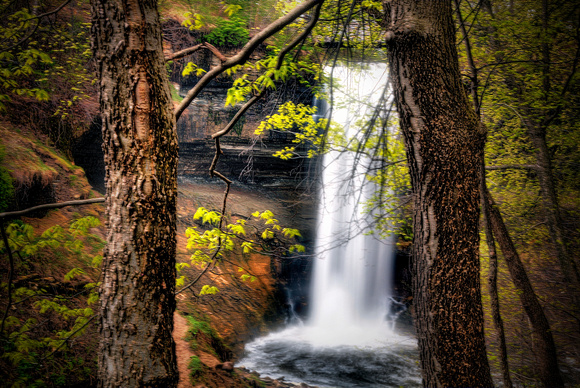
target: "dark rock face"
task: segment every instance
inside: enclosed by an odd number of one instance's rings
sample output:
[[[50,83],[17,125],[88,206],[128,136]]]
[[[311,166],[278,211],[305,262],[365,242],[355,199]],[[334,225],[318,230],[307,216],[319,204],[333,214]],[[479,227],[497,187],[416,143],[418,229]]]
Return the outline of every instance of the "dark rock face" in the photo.
[[[291,191],[302,189],[307,190],[312,183],[310,179],[314,174],[316,160],[302,159],[283,160],[271,156],[275,151],[291,143],[287,142],[271,141],[267,140],[254,144],[252,139],[232,137],[223,140],[221,146],[223,152],[215,169],[230,179],[264,190]],[[199,140],[181,143],[179,152],[180,160],[178,171],[179,176],[194,178],[210,178],[209,169],[215,154],[214,140]]]
[[[95,190],[102,194],[105,194],[105,171],[104,156],[102,148],[103,139],[101,130],[100,117],[96,117],[93,122],[88,131],[84,133],[76,140],[72,150],[73,161],[84,169],[88,181]]]
[[[24,184],[20,184],[15,187],[15,209],[20,210],[48,203],[52,203],[56,201],[55,184],[43,182],[42,178],[38,175],[34,175],[31,180]],[[37,211],[31,216],[40,217],[45,215],[47,211]]]

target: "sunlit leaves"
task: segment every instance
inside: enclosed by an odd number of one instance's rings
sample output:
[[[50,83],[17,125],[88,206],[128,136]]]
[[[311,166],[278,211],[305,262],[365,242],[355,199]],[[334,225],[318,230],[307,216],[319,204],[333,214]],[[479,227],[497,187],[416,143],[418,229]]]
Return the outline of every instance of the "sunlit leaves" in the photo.
[[[248,255],[252,253],[257,253],[281,255],[304,252],[304,246],[296,244],[296,240],[301,237],[299,230],[280,226],[279,221],[270,210],[253,212],[249,218],[239,218],[223,227],[223,229],[218,228],[221,218],[221,214],[215,211],[211,211],[203,207],[199,207],[194,214],[194,220],[202,222],[202,227],[194,226],[186,229],[187,249],[191,251],[190,264],[200,268],[214,263],[218,263],[228,254]],[[253,276],[240,268],[240,272],[244,272],[241,276],[242,280],[255,281]],[[190,265],[186,263],[181,263],[176,266],[177,271],[183,273]],[[186,274],[178,277],[178,286],[183,285],[187,279]],[[202,288],[203,292],[199,295],[213,293],[213,288]]]
[[[295,236],[302,237],[298,229],[284,228],[282,231],[285,237],[292,238],[297,237]]]
[[[279,106],[278,113],[266,117],[255,131],[255,135],[262,135],[265,131],[286,132],[293,134],[292,142],[301,146],[308,150],[305,156],[312,157],[322,152],[325,138],[324,135],[328,122],[326,119],[321,119],[315,120],[314,115],[317,109],[316,107],[308,106],[301,104],[295,104],[290,101]],[[274,156],[278,157],[285,160],[302,155],[297,150],[297,146],[287,146],[280,150],[275,152]]]
[[[214,225],[218,224],[221,218],[221,216],[218,212],[214,211],[209,211],[203,207],[199,207],[194,215],[193,220],[197,220],[201,219],[203,223],[209,223]]]
[[[286,82],[293,78],[305,86],[310,86],[310,80],[318,80],[320,75],[320,66],[312,62],[304,60],[290,60],[286,57],[277,69],[278,59],[274,49],[274,53],[253,63],[249,62],[244,65],[237,66],[230,69],[226,72],[227,75],[236,77],[231,88],[228,89],[225,106],[238,104],[247,100],[251,96],[266,90],[275,90],[278,85]],[[249,76],[253,73],[260,74],[256,76]]]
[[[208,295],[215,294],[220,291],[219,290],[218,288],[214,286],[204,285],[200,291],[199,293],[200,297],[202,295]]]
[[[205,24],[201,15],[198,13],[187,12],[184,16],[185,16],[185,20],[182,23],[183,26],[186,27],[190,30],[197,30],[203,27]]]
[[[185,77],[189,76],[189,75],[193,74],[198,77],[202,76],[202,75],[207,71],[202,68],[198,67],[195,63],[191,62],[188,62],[182,72],[182,76]]]

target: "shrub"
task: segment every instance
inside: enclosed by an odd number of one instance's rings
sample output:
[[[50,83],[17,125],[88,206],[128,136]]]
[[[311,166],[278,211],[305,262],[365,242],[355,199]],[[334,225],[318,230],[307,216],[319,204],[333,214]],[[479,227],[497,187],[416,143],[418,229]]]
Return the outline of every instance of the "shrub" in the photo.
[[[249,38],[249,32],[245,26],[245,22],[238,18],[234,18],[231,20],[223,20],[219,21],[217,27],[205,36],[206,41],[217,46],[241,46],[248,42]]]
[[[202,364],[200,359],[196,356],[192,356],[189,361],[188,368],[190,371],[190,381],[195,382],[201,373],[202,371]]]
[[[9,173],[4,167],[0,166],[0,212],[4,211],[8,208],[14,197],[14,190],[12,178]],[[0,164],[5,156],[4,146],[0,144]]]

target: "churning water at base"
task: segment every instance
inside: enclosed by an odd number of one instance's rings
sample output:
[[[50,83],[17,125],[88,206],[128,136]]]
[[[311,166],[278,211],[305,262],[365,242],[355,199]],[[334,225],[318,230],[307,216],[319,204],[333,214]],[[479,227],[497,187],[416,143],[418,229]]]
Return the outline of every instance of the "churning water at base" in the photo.
[[[246,356],[238,363],[249,369],[258,371],[261,375],[276,378],[284,377],[286,381],[298,383],[302,382],[320,387],[360,388],[381,387],[419,387],[421,383],[416,363],[417,355],[416,344],[413,338],[397,335],[386,330],[382,339],[377,339],[373,344],[361,345],[320,345],[313,341],[308,327],[294,326],[283,331],[260,338],[246,345]]]
[[[396,333],[390,308],[391,284],[394,250],[392,241],[382,241],[369,234],[368,227],[372,221],[371,215],[364,215],[364,203],[374,194],[375,189],[364,176],[373,163],[350,152],[331,151],[324,156],[317,231],[316,256],[312,278],[309,315],[305,323],[299,322],[282,331],[258,339],[246,345],[244,357],[238,364],[272,378],[284,377],[286,381],[301,382],[322,387],[381,387],[420,386],[421,382],[417,365],[417,344],[414,338]],[[372,107],[382,95],[386,79],[386,66],[370,65],[367,69],[352,71],[344,67],[334,68],[334,74],[340,81],[340,89],[333,89],[335,105],[331,119],[343,125],[346,139],[356,137],[359,130],[353,123],[362,120],[368,107]]]

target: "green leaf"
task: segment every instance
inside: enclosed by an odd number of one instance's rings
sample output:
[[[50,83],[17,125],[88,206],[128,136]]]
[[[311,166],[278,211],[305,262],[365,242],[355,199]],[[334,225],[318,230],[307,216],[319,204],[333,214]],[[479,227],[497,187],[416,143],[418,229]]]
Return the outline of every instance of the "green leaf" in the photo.
[[[207,214],[207,209],[206,209],[203,207],[199,207],[196,211],[193,217],[194,220],[197,220],[203,217],[206,212]]]
[[[73,268],[64,276],[64,280],[66,281],[70,281],[71,280],[75,277],[79,275],[84,275],[85,273],[82,269],[78,268]]]
[[[265,229],[261,236],[262,238],[262,239],[266,240],[271,239],[274,237],[274,232],[269,229]]]
[[[214,286],[204,285],[200,291],[199,295],[206,295],[215,294],[220,291],[219,290],[218,288]]]
[[[285,237],[292,238],[297,237],[295,236],[302,237],[298,229],[284,228],[282,231]]]

